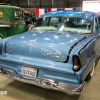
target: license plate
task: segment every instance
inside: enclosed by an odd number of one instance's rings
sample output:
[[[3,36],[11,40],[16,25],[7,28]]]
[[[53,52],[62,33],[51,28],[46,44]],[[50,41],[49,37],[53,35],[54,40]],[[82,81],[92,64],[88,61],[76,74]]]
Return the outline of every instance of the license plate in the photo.
[[[30,78],[35,79],[37,74],[37,69],[35,68],[26,67],[22,67],[22,73],[25,78]]]

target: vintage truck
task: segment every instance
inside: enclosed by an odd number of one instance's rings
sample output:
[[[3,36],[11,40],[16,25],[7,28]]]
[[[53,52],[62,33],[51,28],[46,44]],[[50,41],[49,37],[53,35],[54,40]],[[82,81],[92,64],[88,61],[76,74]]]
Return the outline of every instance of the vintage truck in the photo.
[[[0,37],[1,39],[6,37],[21,33],[25,31],[25,27],[26,27],[24,19],[24,9],[19,7],[7,5],[0,5]]]

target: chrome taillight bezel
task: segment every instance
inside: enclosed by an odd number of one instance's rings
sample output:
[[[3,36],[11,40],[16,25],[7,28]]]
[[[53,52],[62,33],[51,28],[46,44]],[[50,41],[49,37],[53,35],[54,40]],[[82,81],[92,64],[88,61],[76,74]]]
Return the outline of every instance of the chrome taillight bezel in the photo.
[[[72,70],[73,68],[73,72],[74,70],[75,72],[80,70],[81,66],[81,62],[80,61],[79,56],[75,55],[72,57],[73,66]]]

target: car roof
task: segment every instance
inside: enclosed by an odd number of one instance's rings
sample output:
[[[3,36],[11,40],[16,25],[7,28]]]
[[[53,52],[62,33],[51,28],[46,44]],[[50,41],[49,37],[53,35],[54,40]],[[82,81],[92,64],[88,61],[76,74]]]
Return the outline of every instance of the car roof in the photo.
[[[43,16],[47,17],[52,16],[64,16],[73,17],[77,17],[84,18],[90,21],[91,22],[93,22],[94,18],[94,16],[99,15],[98,13],[88,11],[84,11],[72,10],[64,10],[62,11],[57,11],[49,12],[43,15]]]
[[[5,8],[9,9],[10,8],[14,9],[18,9],[25,10],[23,8],[15,6],[5,5],[0,5],[0,8]]]

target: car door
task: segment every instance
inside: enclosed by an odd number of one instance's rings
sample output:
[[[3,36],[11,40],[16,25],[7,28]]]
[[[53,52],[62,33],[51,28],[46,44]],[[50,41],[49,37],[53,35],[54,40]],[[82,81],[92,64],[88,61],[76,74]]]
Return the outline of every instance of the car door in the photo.
[[[94,39],[95,43],[94,50],[96,55],[99,56],[100,56],[100,16],[96,16],[94,20],[94,30],[95,38]]]

